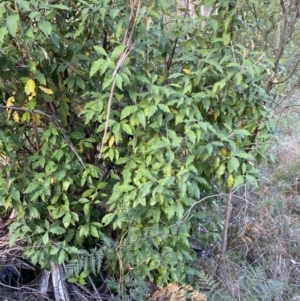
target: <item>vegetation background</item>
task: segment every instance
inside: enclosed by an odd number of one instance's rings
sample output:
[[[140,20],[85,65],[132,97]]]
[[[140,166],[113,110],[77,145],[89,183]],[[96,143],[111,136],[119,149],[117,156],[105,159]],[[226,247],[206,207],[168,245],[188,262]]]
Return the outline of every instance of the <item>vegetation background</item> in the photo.
[[[27,0],[0,2],[0,210],[0,287],[9,299],[44,300],[252,300],[300,300],[299,285],[299,217],[300,207],[298,110],[299,30],[300,4],[296,1],[275,0],[269,1],[197,0],[193,1],[139,0],[56,0],[47,1]]]

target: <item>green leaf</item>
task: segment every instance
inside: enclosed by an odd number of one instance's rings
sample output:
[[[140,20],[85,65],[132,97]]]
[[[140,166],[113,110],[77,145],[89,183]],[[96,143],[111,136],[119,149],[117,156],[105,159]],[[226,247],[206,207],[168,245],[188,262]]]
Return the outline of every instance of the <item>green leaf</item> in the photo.
[[[90,225],[90,232],[93,237],[99,238],[99,233],[98,228],[92,225]]]
[[[228,165],[228,169],[229,173],[233,173],[231,172],[235,171],[237,172],[240,165],[240,164],[239,160],[235,157],[231,157],[229,160]]]
[[[177,208],[176,203],[174,203],[170,205],[167,209],[167,218],[168,220],[172,219],[175,215],[176,209]]]
[[[9,193],[13,200],[20,201],[20,192],[15,188],[17,187],[12,186],[10,189],[10,193]]]
[[[121,120],[132,114],[138,110],[138,106],[137,105],[133,105],[131,106],[127,106],[122,110],[121,115]],[[122,126],[123,128],[123,125]]]
[[[234,183],[234,184],[233,188],[237,188],[238,187],[244,183],[244,176],[240,175],[239,175],[235,178]]]
[[[86,225],[83,225],[79,231],[79,235],[82,237],[88,237],[89,233],[89,230],[90,228],[88,224],[84,224]]]
[[[181,219],[183,216],[184,212],[184,208],[181,202],[178,201],[176,204],[176,215],[178,219]]]
[[[24,192],[25,193],[30,193],[34,191],[41,186],[41,183],[36,181],[32,182],[28,185],[28,186]]]
[[[222,178],[221,177],[225,172],[226,168],[225,163],[222,163],[222,165],[221,163],[216,171],[216,178],[218,179]]]
[[[84,208],[84,212],[85,216],[89,216],[90,212],[90,205],[91,204],[87,203],[85,204],[83,210]]]
[[[89,199],[88,199],[84,197],[82,199],[81,197],[78,201],[79,203],[84,204],[89,202]]]
[[[103,83],[102,88],[103,90],[112,84],[113,81],[113,77],[105,77],[105,79]]]
[[[130,135],[133,135],[133,132],[131,126],[127,124],[122,124],[122,130],[126,133]]]
[[[46,79],[43,73],[42,73],[38,70],[36,70],[34,74],[34,78],[40,82],[41,84],[46,85]]]
[[[55,234],[59,235],[65,233],[66,231],[65,229],[59,226],[56,226],[52,227],[51,228],[52,224],[49,229],[49,232]]]
[[[107,54],[103,47],[99,46],[94,46],[95,51],[100,54],[106,56],[107,56]]]
[[[100,68],[102,69],[102,73],[104,68],[106,70],[108,66],[109,65],[105,64],[105,60],[101,58],[102,59],[99,59],[93,62],[91,68],[89,75],[91,77],[97,72],[101,69]],[[107,66],[106,67],[106,68],[103,67]]]
[[[120,55],[124,50],[126,47],[126,46],[122,44],[123,45],[120,45],[115,48],[114,49],[111,55],[111,59],[114,59],[120,56]]]
[[[28,2],[23,0],[16,0],[17,3],[19,7],[25,11],[30,11],[30,6]]]
[[[136,187],[132,185],[127,184],[123,184],[116,187],[116,189],[117,191],[122,192],[128,192],[134,189],[136,189]]]
[[[237,129],[239,130],[235,130],[235,134],[241,136],[242,137],[246,136],[250,136],[252,134],[250,132],[244,129]]]
[[[57,259],[57,262],[59,265],[63,263],[67,260],[68,257],[66,252],[62,249],[61,249],[59,253],[59,255]]]
[[[39,22],[38,23],[38,28],[47,36],[51,34],[52,30],[52,26],[50,22],[49,21],[45,21],[43,20]]]
[[[143,184],[142,185],[139,190],[139,198],[143,198],[149,194],[151,193],[151,187],[153,186],[153,182],[152,181],[148,181],[150,182],[147,182]]]
[[[110,214],[106,214],[103,218],[102,221],[101,221],[104,226],[106,226],[110,224],[111,224],[111,223],[115,217],[115,213],[108,213]]]
[[[158,104],[158,107],[163,111],[167,113],[171,113],[170,109],[168,108],[169,107],[163,104]]]
[[[115,76],[116,85],[121,91],[123,90],[122,86],[123,82],[122,77],[117,73]]]
[[[49,241],[49,235],[47,231],[43,236],[43,240],[42,238],[43,242],[44,243],[42,244],[47,245]]]
[[[19,15],[17,14],[12,14],[14,15],[9,15],[6,20],[6,25],[9,33],[14,37],[16,37],[16,34],[19,22]]]

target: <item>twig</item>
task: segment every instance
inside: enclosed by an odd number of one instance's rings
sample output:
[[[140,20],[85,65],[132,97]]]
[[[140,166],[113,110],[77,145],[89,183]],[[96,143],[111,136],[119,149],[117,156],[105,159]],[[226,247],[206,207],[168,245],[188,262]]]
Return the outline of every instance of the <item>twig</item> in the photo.
[[[223,235],[222,250],[221,257],[224,258],[226,254],[227,248],[228,232],[229,222],[231,214],[232,206],[232,188],[230,188],[227,200],[227,204],[226,213],[224,224]]]
[[[89,275],[88,278],[93,288],[93,290],[94,290],[97,297],[98,301],[102,301],[102,299],[99,294],[93,281],[92,280],[92,279]]]
[[[113,80],[111,88],[110,93],[107,110],[106,117],[105,127],[101,145],[100,150],[98,157],[99,159],[102,157],[103,149],[108,129],[108,126],[109,122],[112,103],[112,100],[115,88],[116,82],[116,75],[125,61],[129,54],[132,50],[134,46],[134,42],[132,45],[132,37],[136,26],[137,18],[141,5],[141,0],[137,2],[138,3],[131,1],[130,7],[131,5],[131,10],[129,18],[129,23],[131,22],[134,17],[132,28],[130,34],[128,28],[126,30],[124,37],[123,43],[126,47],[120,56],[120,57],[117,64],[112,76],[113,76]],[[134,13],[135,7],[136,5],[136,10]],[[129,32],[129,37],[128,35]]]

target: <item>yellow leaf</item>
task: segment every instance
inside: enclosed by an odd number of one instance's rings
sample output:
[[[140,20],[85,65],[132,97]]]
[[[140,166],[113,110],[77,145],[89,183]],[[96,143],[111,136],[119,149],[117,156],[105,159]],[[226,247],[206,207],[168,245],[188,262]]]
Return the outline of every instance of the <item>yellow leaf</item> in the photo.
[[[222,148],[221,151],[222,155],[226,156],[227,154],[227,150],[224,148]]]
[[[183,70],[186,74],[190,74],[190,70],[188,69],[183,69]]]
[[[232,174],[230,174],[227,180],[227,185],[229,188],[233,186],[232,185],[234,184],[234,176],[233,178]]]
[[[255,167],[253,162],[249,161],[248,162],[252,167],[253,169]]]
[[[113,147],[111,146],[113,145],[115,140],[115,136],[113,135],[112,135],[109,140],[108,143],[109,147]]]
[[[34,113],[32,113],[32,118],[38,126],[39,124],[40,126],[41,121],[40,120],[40,114]]]
[[[218,115],[216,111],[213,111],[214,119],[215,121],[217,119]]]
[[[45,93],[49,95],[52,95],[53,93],[54,92],[50,89],[40,86],[38,87]]]
[[[26,82],[24,90],[27,96],[28,95],[35,96],[35,82],[31,79],[30,79]]]
[[[80,142],[79,145],[79,152],[82,153],[83,153],[84,150],[82,142]]]
[[[13,104],[15,100],[14,96],[11,96],[7,101],[6,105],[7,107],[11,107]],[[7,118],[10,119],[11,113],[11,109],[6,109],[8,113],[8,114]]]
[[[15,122],[19,123],[20,119],[19,114],[16,112],[13,113],[13,118]]]
[[[6,106],[9,107],[13,105],[15,100],[14,96],[10,96],[12,97],[9,97],[7,101]]]

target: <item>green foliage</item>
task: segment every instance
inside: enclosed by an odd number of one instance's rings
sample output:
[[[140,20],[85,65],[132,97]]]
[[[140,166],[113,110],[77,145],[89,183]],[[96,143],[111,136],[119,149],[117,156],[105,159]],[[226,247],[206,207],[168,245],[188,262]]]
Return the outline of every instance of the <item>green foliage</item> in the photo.
[[[11,227],[11,246],[20,238],[25,238],[30,246],[24,253],[34,262],[46,267],[52,261],[60,264],[67,261],[84,248],[93,248],[101,237],[99,230],[116,241],[117,251],[108,256],[109,267],[124,286],[124,277],[133,273],[161,284],[171,281],[183,282],[196,273],[190,266],[193,260],[188,239],[192,224],[199,222],[199,217],[178,224],[189,208],[219,185],[226,190],[256,179],[260,174],[253,164],[264,152],[256,146],[267,140],[272,127],[269,122],[268,96],[263,88],[264,72],[271,72],[273,66],[259,49],[248,50],[248,44],[237,37],[248,25],[238,19],[243,7],[235,7],[234,1],[200,1],[199,5],[212,5],[213,11],[206,17],[201,16],[199,7],[195,7],[195,19],[186,19],[175,12],[173,1],[143,2],[139,8],[129,1],[65,1],[61,4],[50,5],[32,0],[20,0],[13,3],[0,3],[0,63],[1,114],[0,119],[0,152],[7,163],[0,169],[0,205],[7,209],[14,208],[18,214],[17,220]],[[95,260],[95,255],[86,255],[87,266],[77,262],[70,270],[77,272],[88,266],[91,272],[96,271],[93,261],[99,265],[100,259]],[[84,270],[76,281],[83,282],[87,275]]]
[[[267,279],[265,273],[262,269],[258,268],[248,267],[246,274],[244,278],[241,282],[241,294],[245,296],[245,300],[270,300],[270,298],[280,299],[283,291],[283,283],[269,279]]]
[[[77,259],[70,260],[66,265],[66,269],[65,276],[69,282],[78,282],[83,285],[84,278],[88,276],[91,272],[95,275],[99,274],[101,270],[104,253],[103,249],[94,249],[89,252],[84,252],[79,255]]]

